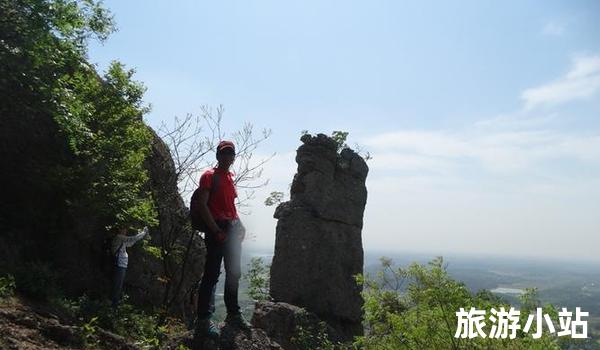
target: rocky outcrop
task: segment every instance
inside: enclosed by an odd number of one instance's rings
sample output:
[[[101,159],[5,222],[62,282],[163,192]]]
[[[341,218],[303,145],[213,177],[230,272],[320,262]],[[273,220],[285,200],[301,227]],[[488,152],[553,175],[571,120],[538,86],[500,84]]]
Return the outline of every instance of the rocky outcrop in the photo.
[[[325,334],[331,338],[340,338],[335,335],[335,330],[325,325],[322,328],[321,320],[313,313],[309,312],[302,308],[286,303],[266,301],[261,301],[256,304],[252,320],[253,326],[264,330],[269,337],[277,342],[284,350],[295,350],[303,348],[298,344],[311,345],[305,344],[319,339],[319,336]],[[294,341],[294,338],[298,339],[304,337],[301,341]],[[314,344],[316,348],[319,344]]]
[[[5,110],[0,105],[0,157],[4,160],[0,177],[0,194],[3,199],[0,204],[0,273],[30,276],[33,270],[40,272],[49,271],[53,276],[47,276],[66,296],[76,297],[85,293],[94,298],[106,298],[109,293],[110,283],[104,257],[103,245],[106,235],[105,223],[99,221],[96,212],[69,191],[74,181],[71,169],[76,160],[52,116],[41,111],[31,110],[26,113],[16,109]],[[200,279],[205,250],[198,236],[193,235],[187,223],[187,209],[178,193],[174,165],[167,148],[160,138],[153,131],[152,149],[145,164],[149,177],[148,190],[152,192],[158,212],[159,226],[150,229],[151,245],[158,247],[175,247],[184,254],[174,254],[163,261],[146,252],[139,243],[129,249],[130,261],[125,283],[125,291],[131,296],[130,302],[143,305],[160,305],[167,301],[173,313],[181,314],[190,309],[185,302],[193,284]],[[48,287],[40,283],[42,289]]]
[[[304,144],[298,148],[296,159],[298,169],[292,184],[290,201],[280,204],[275,213],[277,220],[275,252],[271,268],[270,293],[275,301],[284,302],[303,307],[314,313],[337,331],[338,340],[351,340],[353,336],[362,334],[362,300],[359,287],[353,277],[363,271],[363,254],[361,234],[367,194],[365,183],[368,168],[363,158],[347,147],[338,154],[336,141],[320,133],[316,136],[305,135],[300,139]]]
[[[230,327],[221,323],[220,331],[220,335],[219,339],[194,339],[194,332],[188,332],[172,339],[165,344],[161,349],[164,350],[177,350],[184,346],[192,350],[282,350],[281,346],[267,336],[263,330],[255,328],[247,331],[243,331],[236,328]]]
[[[59,317],[41,309],[16,302],[9,303],[0,301],[0,349],[40,350],[59,349],[82,349],[86,348],[118,350],[136,350],[141,348],[130,343],[123,337],[96,327],[93,333],[85,333],[81,327],[65,323]],[[92,343],[97,345],[92,347]]]

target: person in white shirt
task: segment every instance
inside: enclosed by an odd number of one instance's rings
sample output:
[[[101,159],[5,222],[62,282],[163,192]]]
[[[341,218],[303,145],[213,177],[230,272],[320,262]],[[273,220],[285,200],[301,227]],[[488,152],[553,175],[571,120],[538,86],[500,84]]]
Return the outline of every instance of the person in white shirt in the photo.
[[[112,299],[112,305],[115,309],[120,302],[122,289],[128,264],[128,257],[127,248],[133,246],[138,241],[144,238],[148,233],[148,229],[146,226],[135,235],[127,235],[127,228],[121,228],[118,234],[113,237],[111,251],[115,259],[115,265],[113,277]]]

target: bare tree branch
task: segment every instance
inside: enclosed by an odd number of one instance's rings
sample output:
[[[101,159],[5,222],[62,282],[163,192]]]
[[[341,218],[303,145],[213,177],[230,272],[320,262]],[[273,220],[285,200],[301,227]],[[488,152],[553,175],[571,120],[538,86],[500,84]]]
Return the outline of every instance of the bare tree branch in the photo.
[[[212,167],[217,163],[214,154],[218,142],[228,137],[233,140],[236,146],[236,160],[232,169],[235,184],[237,188],[243,190],[243,196],[238,196],[237,205],[240,213],[247,214],[248,203],[254,196],[254,190],[267,185],[269,180],[261,180],[264,166],[275,154],[256,161],[254,155],[256,150],[271,134],[271,130],[263,129],[258,136],[255,136],[252,123],[245,123],[241,129],[228,135],[222,128],[223,115],[225,110],[221,104],[215,108],[208,106],[201,106],[199,115],[188,114],[183,118],[175,117],[172,124],[162,123],[157,132],[167,146],[175,167],[174,180],[177,184],[179,192],[172,195],[181,195],[185,202],[198,186],[201,173],[204,169]],[[185,235],[187,231],[175,232],[171,230],[160,238],[161,250],[166,283],[163,304],[168,308],[173,305],[180,293],[186,273],[189,269],[190,249],[196,233],[192,232],[190,237]],[[182,252],[182,257],[178,259],[178,251]]]

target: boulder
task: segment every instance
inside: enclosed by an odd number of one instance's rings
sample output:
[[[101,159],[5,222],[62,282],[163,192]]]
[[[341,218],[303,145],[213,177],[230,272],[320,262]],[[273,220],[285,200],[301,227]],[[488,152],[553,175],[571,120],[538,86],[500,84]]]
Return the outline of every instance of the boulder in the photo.
[[[274,216],[278,219],[274,257],[271,267],[270,294],[274,301],[288,303],[302,307],[314,313],[336,330],[337,340],[346,341],[363,333],[361,288],[356,284],[354,276],[363,272],[363,252],[361,235],[367,192],[365,184],[368,168],[363,158],[353,151],[347,148],[338,153],[338,144],[326,135],[320,134],[316,136],[305,135],[300,139],[303,143],[297,151],[298,169],[292,184],[290,200],[279,205]]]
[[[281,302],[261,301],[256,304],[252,320],[252,325],[265,331],[268,336],[279,344],[286,350],[298,350],[303,348],[300,344],[310,343],[312,341],[318,340],[320,335],[326,333],[329,338],[338,338],[335,334],[335,330],[325,325],[315,314],[297,306]],[[305,339],[297,340],[304,335]],[[295,342],[293,338],[297,338]]]
[[[281,346],[269,338],[265,332],[261,329],[253,328],[247,331],[243,331],[236,328],[230,327],[225,324],[220,324],[220,336],[218,339],[200,338],[194,338],[194,333],[191,331],[184,333],[167,341],[161,348],[163,350],[177,350],[184,346],[192,350],[282,350]]]

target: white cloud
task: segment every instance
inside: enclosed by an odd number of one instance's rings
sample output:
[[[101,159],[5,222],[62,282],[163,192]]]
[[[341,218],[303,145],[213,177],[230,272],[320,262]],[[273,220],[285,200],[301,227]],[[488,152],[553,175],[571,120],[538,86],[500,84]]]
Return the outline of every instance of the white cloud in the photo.
[[[440,131],[435,132],[418,130],[399,130],[401,131],[389,132],[366,139],[363,143],[367,146],[382,150],[409,151],[429,156],[463,156],[469,152],[469,145],[456,136],[446,132]]]
[[[531,110],[540,106],[549,106],[556,105],[576,100],[589,98],[596,94],[600,89],[600,55],[594,56],[579,56],[574,58],[571,70],[562,78],[550,83],[537,87],[526,89],[521,95],[522,100],[524,101],[526,110]]]
[[[447,173],[448,169],[452,168],[452,163],[439,157],[433,157],[420,155],[388,152],[389,153],[378,153],[378,155],[369,162],[369,166],[373,168],[389,170],[416,170],[440,173]]]
[[[549,36],[559,37],[564,35],[565,31],[565,29],[564,25],[560,24],[559,23],[551,21],[546,23],[542,29],[542,34]]]
[[[538,163],[550,160],[566,158],[578,161],[600,163],[600,136],[583,137],[579,135],[570,135],[548,130],[518,131],[483,131],[476,129],[450,133],[446,131],[425,131],[405,130],[373,136],[362,142],[369,147],[374,157],[370,167],[382,170],[401,170],[434,172],[441,174],[455,173],[468,162],[469,167],[473,162],[487,172],[506,174],[522,172],[533,169]]]

